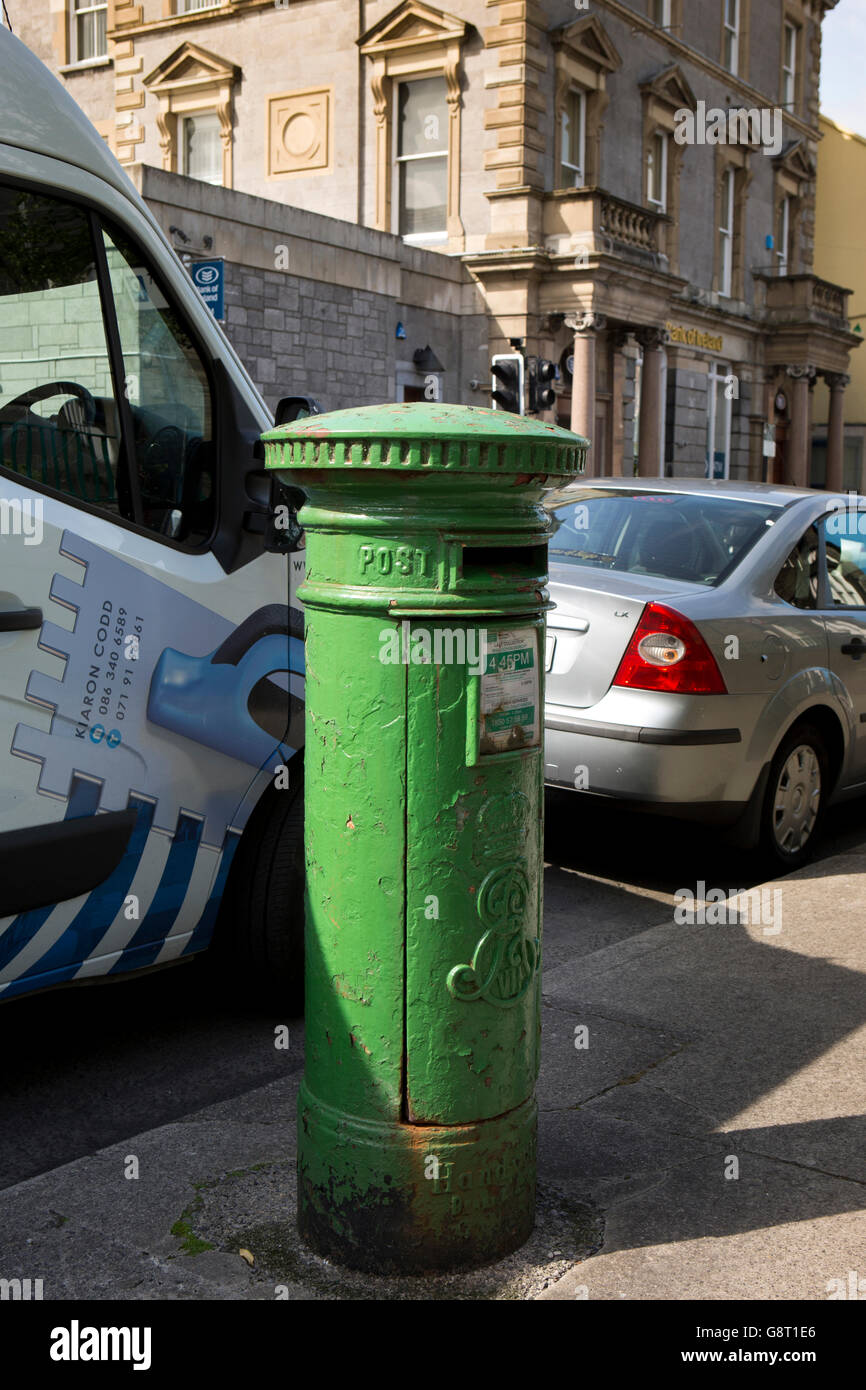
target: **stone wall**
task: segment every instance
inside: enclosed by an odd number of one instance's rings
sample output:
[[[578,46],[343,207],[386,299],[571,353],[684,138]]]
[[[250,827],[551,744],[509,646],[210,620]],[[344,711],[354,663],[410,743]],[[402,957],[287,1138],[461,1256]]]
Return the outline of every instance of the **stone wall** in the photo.
[[[433,382],[441,400],[489,406],[489,395],[470,390],[472,377],[488,381],[487,317],[469,274],[458,260],[408,246],[397,237],[141,165],[132,167],[134,181],[167,234],[174,225],[189,241],[172,234],[172,242],[183,257],[225,259],[225,330],[271,408],[282,395],[312,394],[328,409],[400,399],[405,386],[423,390],[427,378],[413,367],[413,352],[429,345],[445,369]],[[396,336],[400,324],[406,337]]]

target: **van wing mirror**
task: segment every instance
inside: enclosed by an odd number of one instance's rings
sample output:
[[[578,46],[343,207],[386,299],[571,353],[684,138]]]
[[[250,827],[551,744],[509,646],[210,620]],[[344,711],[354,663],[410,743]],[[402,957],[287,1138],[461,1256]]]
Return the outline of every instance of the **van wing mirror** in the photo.
[[[303,418],[323,413],[322,405],[312,396],[287,396],[280,399],[275,412],[275,427]]]
[[[216,357],[213,362],[219,435],[219,526],[211,544],[213,551],[224,570],[230,573],[257,557],[264,550],[287,553],[303,547],[303,530],[297,525],[296,512],[303,503],[303,494],[294,489],[285,489],[289,496],[284,498],[275,486],[276,478],[272,471],[264,469],[264,449],[261,439],[262,425],[253,416],[222,359]],[[277,424],[322,411],[320,404],[310,396],[285,397],[277,408]],[[280,409],[289,413],[281,419]],[[289,509],[278,513],[279,506]]]

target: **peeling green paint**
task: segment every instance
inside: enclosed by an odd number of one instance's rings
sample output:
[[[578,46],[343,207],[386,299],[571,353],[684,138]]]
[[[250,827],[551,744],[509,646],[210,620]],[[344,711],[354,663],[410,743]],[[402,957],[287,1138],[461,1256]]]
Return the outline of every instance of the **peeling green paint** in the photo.
[[[307,689],[307,742],[321,753],[304,786],[308,874],[306,928],[306,1071],[299,1101],[299,1223],[305,1237],[322,1255],[377,1272],[480,1264],[520,1245],[532,1228],[535,1187],[535,1087],[539,1058],[543,765],[541,739],[548,516],[541,504],[545,488],[581,471],[587,442],[557,427],[497,412],[453,405],[367,407],[299,420],[265,435],[266,465],[306,492],[307,578],[298,595],[305,606],[307,661],[319,680]],[[383,650],[442,629],[460,636],[464,654],[486,633],[516,635],[537,678],[535,739],[514,719],[513,749],[490,755],[480,747],[479,676],[466,661],[382,660]],[[430,1148],[443,1168],[435,1181],[425,1174]],[[378,957],[374,989],[366,972],[371,948]],[[425,911],[430,894],[437,902],[435,917]]]

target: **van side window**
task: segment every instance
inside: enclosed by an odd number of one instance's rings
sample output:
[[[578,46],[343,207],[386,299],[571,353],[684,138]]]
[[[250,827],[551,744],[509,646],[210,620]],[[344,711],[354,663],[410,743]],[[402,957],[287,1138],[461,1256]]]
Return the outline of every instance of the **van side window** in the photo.
[[[130,405],[133,424],[133,446],[144,525],[174,539],[200,544],[210,536],[213,525],[215,496],[213,431],[210,388],[202,363],[178,314],[161,293],[141,255],[118,228],[103,228],[103,236],[123,359],[125,395]]]
[[[818,604],[818,533],[812,525],[787,557],[777,577],[774,588],[777,595],[793,606],[803,609],[815,609]]]
[[[61,493],[67,499],[136,523],[167,539],[198,549],[213,531],[216,492],[211,392],[205,368],[177,311],[166,301],[142,256],[120,229],[100,223],[88,210],[53,197],[0,185],[0,466],[18,475],[20,481]]]
[[[97,279],[95,252],[88,213],[76,207],[18,189],[0,187],[0,464],[25,481],[48,487],[117,515],[133,519],[132,505],[123,470],[119,415],[114,394],[108,346]]]

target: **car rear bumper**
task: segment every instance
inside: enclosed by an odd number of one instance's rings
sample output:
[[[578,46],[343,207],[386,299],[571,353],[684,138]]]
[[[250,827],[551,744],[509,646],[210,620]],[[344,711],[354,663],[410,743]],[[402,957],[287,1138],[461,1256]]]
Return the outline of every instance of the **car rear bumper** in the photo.
[[[750,765],[745,754],[752,732],[728,721],[734,711],[727,703],[716,711],[718,723],[708,724],[705,710],[680,708],[672,721],[670,704],[655,711],[643,702],[632,711],[648,722],[630,722],[584,717],[582,713],[550,705],[545,712],[545,779],[549,784],[569,787],[593,796],[626,800],[635,808],[719,823],[734,822],[748,805],[762,765]],[[655,712],[663,716],[656,722],[649,722]]]
[[[704,746],[742,742],[742,732],[737,728],[689,729],[674,729],[662,727],[624,725],[550,716],[545,719],[545,728],[586,737],[608,738],[615,741],[670,746]]]

